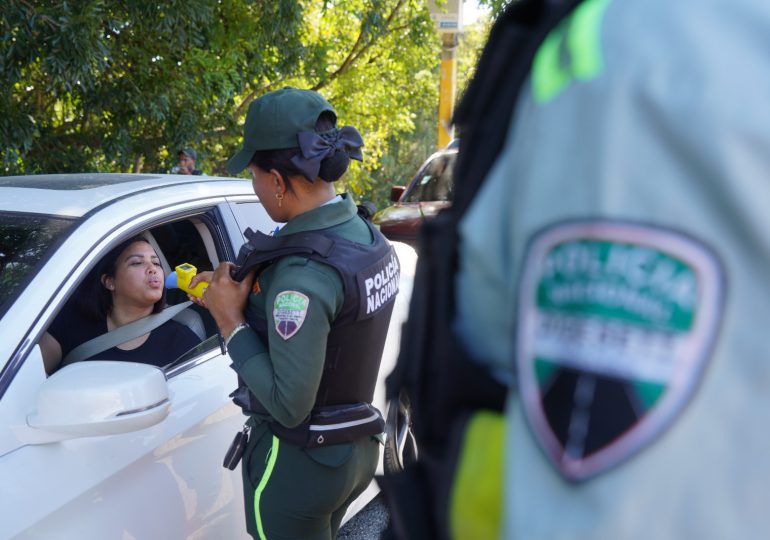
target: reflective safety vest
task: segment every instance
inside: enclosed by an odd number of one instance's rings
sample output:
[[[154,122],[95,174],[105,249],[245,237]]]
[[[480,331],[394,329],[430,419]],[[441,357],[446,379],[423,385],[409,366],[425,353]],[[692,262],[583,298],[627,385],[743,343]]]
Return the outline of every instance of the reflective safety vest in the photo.
[[[273,420],[271,427],[278,436],[298,444],[309,446],[349,441],[361,436],[381,434],[385,426],[381,414],[371,406],[382,354],[400,278],[400,265],[394,250],[383,236],[366,220],[374,239],[373,245],[362,245],[326,231],[303,232],[277,237],[246,231],[248,242],[242,247],[237,260],[236,280],[242,279],[254,268],[258,274],[274,262],[287,255],[300,255],[335,268],[342,279],[345,298],[339,314],[332,324],[327,341],[324,370],[310,418],[295,428],[288,429]],[[232,395],[235,403],[247,413],[270,414],[243,382],[239,379],[239,387]],[[260,317],[252,317],[247,322],[267,344],[267,321]],[[333,429],[336,424],[345,424],[345,428]]]

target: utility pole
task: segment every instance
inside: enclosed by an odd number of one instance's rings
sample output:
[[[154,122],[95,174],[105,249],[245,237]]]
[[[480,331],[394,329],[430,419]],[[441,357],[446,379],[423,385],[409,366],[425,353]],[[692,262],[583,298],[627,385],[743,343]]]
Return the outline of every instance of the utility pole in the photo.
[[[456,52],[459,35],[462,31],[462,17],[461,0],[447,0],[439,4],[434,0],[428,0],[431,17],[434,20],[442,41],[440,79],[439,83],[438,148],[444,148],[453,138],[453,128],[450,123],[454,107],[456,75]]]

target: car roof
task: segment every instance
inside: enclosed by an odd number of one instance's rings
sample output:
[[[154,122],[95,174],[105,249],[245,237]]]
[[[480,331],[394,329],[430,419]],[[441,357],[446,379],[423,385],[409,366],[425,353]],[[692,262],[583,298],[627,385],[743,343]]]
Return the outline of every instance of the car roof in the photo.
[[[172,190],[197,184],[203,189],[212,188],[219,185],[234,193],[253,194],[250,182],[243,179],[216,177],[201,175],[132,174],[106,173],[78,173],[0,177],[0,211],[16,211],[73,217],[80,217],[97,208],[117,200],[138,194]]]

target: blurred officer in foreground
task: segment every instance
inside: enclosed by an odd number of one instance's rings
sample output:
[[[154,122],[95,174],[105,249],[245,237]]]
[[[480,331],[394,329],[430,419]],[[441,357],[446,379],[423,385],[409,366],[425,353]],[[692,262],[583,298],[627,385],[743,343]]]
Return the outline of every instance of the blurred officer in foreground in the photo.
[[[407,341],[417,348],[422,369],[401,367],[393,379],[413,393],[415,428],[426,448],[415,468],[403,477],[434,497],[426,504],[431,522],[420,524],[411,514],[394,512],[393,531],[403,538],[421,526],[440,537],[493,538],[764,538],[770,535],[765,499],[770,476],[766,427],[770,418],[770,344],[761,327],[770,319],[770,227],[768,171],[770,167],[770,64],[767,59],[770,7],[760,0],[589,0],[557,4],[527,0],[512,3],[496,24],[475,78],[456,115],[462,136],[455,179],[459,203],[424,230],[421,269],[448,266],[450,275],[416,283],[414,295],[434,312],[437,305],[447,306],[449,331],[425,323],[413,301]],[[447,373],[474,366],[489,388],[508,387],[504,430],[492,404],[427,389],[428,372],[443,362]],[[501,507],[484,513],[473,490],[495,474],[503,478]],[[503,438],[499,461],[470,459],[469,447],[486,448]],[[439,413],[437,397],[452,405],[453,415]],[[438,434],[460,424],[467,418],[460,436]],[[465,386],[443,375],[439,387]],[[483,430],[472,419],[491,418]]]

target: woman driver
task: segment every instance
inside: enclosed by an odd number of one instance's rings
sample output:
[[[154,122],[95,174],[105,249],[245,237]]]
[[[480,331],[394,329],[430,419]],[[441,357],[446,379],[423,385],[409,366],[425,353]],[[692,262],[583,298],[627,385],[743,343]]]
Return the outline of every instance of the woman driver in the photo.
[[[73,298],[57,316],[40,341],[46,371],[49,375],[58,368],[62,359],[77,346],[109,331],[163,310],[165,303],[164,273],[157,254],[145,238],[136,236],[125,241],[110,251],[88,275],[76,292]],[[193,331],[176,321],[170,320],[150,332],[97,354],[98,359],[147,363],[161,367],[171,362],[201,342]]]

